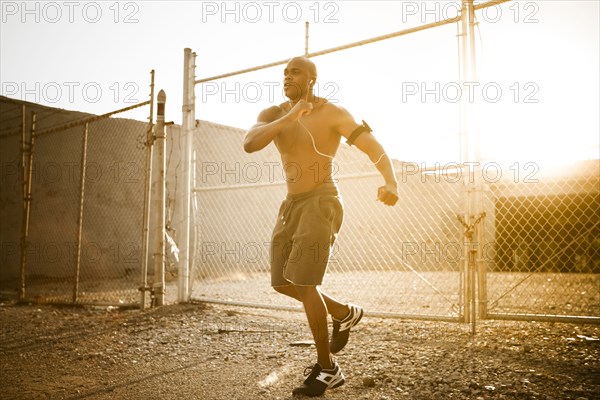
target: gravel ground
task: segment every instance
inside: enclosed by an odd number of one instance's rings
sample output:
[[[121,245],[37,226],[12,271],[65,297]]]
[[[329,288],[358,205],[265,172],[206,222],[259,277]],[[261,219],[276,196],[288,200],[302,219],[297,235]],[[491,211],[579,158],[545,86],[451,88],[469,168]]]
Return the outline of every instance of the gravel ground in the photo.
[[[250,399],[291,399],[291,390],[303,380],[302,371],[316,359],[303,313],[203,304],[170,305],[142,312],[103,307],[72,308],[35,305],[21,306],[6,302],[0,304],[0,398],[5,399]],[[373,318],[367,315],[353,331],[347,348],[337,356],[346,377],[346,385],[325,393],[324,399],[600,399],[600,326],[551,323],[488,321],[479,322],[477,335],[471,339],[470,326],[454,323]]]

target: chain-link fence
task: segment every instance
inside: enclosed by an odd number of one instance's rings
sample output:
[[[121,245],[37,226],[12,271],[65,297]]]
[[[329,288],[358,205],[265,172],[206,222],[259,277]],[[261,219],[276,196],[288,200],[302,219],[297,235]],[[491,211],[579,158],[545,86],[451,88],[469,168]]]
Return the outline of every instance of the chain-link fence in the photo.
[[[485,230],[486,240],[482,253],[486,263],[487,298],[479,299],[487,305],[487,315],[491,317],[521,317],[531,318],[532,313],[538,317],[565,316],[600,316],[600,166],[597,160],[590,160],[547,173],[542,165],[531,163],[512,166],[504,171],[504,179],[489,184],[486,194],[487,214]]]
[[[139,302],[140,294],[144,202],[146,138],[150,124],[126,118],[133,108],[148,107],[149,101],[97,117],[3,98],[2,131],[2,221],[2,271],[0,283],[3,293],[16,294],[20,289],[22,300],[57,303],[131,304]],[[25,159],[19,155],[22,139],[23,120],[25,124]],[[22,184],[29,181],[30,188]]]
[[[463,318],[466,262],[464,214],[466,200],[474,194],[472,186],[468,191],[463,178],[474,171],[459,168],[454,164],[434,170],[422,170],[417,164],[395,163],[401,202],[394,208],[385,207],[375,201],[375,190],[383,181],[363,154],[343,145],[338,153],[335,177],[345,204],[344,224],[333,250],[323,290],[342,300],[360,302],[372,313],[444,319]],[[558,172],[550,172],[534,163],[503,169],[496,162],[476,171],[484,173],[482,202],[483,219],[472,228],[482,236],[474,235],[472,245],[477,251],[478,277],[477,302],[482,318],[592,319],[600,313],[600,177],[598,160],[590,160]],[[202,122],[195,132],[196,169],[195,214],[196,249],[193,296],[198,299],[263,306],[297,306],[295,302],[270,289],[269,264],[269,241],[279,205],[286,192],[280,161],[274,146],[250,156],[242,151],[243,130]]]
[[[383,182],[372,163],[360,152],[342,144],[337,155],[334,172],[345,206],[344,223],[333,249],[323,290],[342,301],[358,302],[372,314],[474,322],[478,317],[600,321],[599,187],[600,173],[597,159],[558,173],[546,171],[549,166],[524,162],[503,168],[497,163],[484,164],[478,147],[485,130],[478,131],[465,115],[475,111],[466,104],[439,104],[422,100],[421,107],[403,102],[400,109],[387,104],[387,115],[379,115],[380,119],[397,119],[393,112],[402,111],[402,126],[412,117],[411,110],[424,113],[422,118],[412,122],[418,132],[401,132],[402,140],[391,142],[402,148],[387,148],[389,152],[401,151],[408,161],[425,159],[421,164],[395,162],[400,198],[398,206],[388,208],[375,201],[377,189]],[[193,298],[271,307],[299,307],[295,302],[270,288],[269,243],[280,203],[287,196],[280,156],[273,145],[249,156],[243,150],[243,130],[201,121],[193,128],[196,169],[193,228],[195,236]],[[356,65],[356,60],[370,59],[342,52],[325,57],[338,57],[336,65]],[[439,57],[449,75],[438,78],[452,83],[456,75],[449,57]],[[423,77],[402,75],[405,83],[427,81]],[[395,80],[391,79],[387,92],[402,93]],[[374,87],[370,99],[381,99],[381,87]],[[476,174],[486,174],[472,183],[470,176],[476,163]],[[358,79],[347,86],[362,84]],[[351,102],[353,94],[344,93]],[[419,56],[410,60],[419,64]],[[247,82],[240,78],[239,87]]]
[[[375,201],[377,188],[383,184],[383,180],[367,157],[344,144],[338,153],[335,177],[345,205],[344,222],[339,236],[333,248],[323,290],[340,299],[358,302],[374,313],[454,319],[459,317],[462,258],[462,231],[456,217],[462,210],[461,180],[450,174],[443,179],[431,171],[420,171],[417,165],[396,164],[401,202],[399,206],[392,208]],[[245,154],[242,147],[244,131],[203,122],[195,133],[196,169],[195,203],[198,209],[195,219],[197,238],[194,297],[207,300],[230,301],[252,304],[287,306],[298,305],[270,289],[269,240],[279,206],[286,194],[282,168],[274,146],[256,155]]]

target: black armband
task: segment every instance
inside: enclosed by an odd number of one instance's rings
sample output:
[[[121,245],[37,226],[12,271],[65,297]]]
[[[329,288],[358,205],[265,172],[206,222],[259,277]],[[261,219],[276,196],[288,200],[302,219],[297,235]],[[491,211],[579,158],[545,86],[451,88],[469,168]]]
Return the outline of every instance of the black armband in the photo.
[[[362,121],[362,125],[358,126],[350,135],[346,142],[346,143],[351,146],[355,143],[354,142],[362,133],[367,132],[372,132],[372,130],[370,126],[363,120]]]

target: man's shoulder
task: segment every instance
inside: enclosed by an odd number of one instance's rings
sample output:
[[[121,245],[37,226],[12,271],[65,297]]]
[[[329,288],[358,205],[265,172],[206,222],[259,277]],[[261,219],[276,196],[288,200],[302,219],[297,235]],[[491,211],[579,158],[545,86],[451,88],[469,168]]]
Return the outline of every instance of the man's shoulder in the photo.
[[[343,112],[346,110],[337,103],[338,102],[334,103],[332,102],[328,99],[319,97],[316,103],[318,106],[318,108],[323,110],[323,111],[336,113]]]
[[[323,104],[323,112],[327,113],[329,117],[337,118],[341,118],[345,116],[349,115],[349,112],[343,107],[338,104],[332,103],[328,101]]]

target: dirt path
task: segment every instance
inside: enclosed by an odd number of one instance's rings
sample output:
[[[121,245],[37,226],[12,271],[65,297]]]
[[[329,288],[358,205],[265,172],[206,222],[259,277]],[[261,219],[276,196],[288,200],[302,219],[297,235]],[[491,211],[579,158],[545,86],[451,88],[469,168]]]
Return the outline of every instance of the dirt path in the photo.
[[[0,305],[0,399],[206,399],[291,399],[291,389],[301,382],[303,369],[315,361],[314,348],[303,343],[310,338],[302,313],[197,304],[167,306],[145,312],[84,308],[61,308],[39,305],[21,306],[5,303]],[[372,319],[367,315],[353,333],[348,347],[337,357],[347,379],[344,386],[326,393],[327,399],[600,399],[600,326],[523,322],[481,322],[476,338],[471,341],[468,326],[454,323]]]

